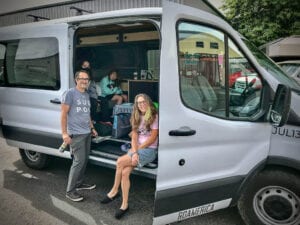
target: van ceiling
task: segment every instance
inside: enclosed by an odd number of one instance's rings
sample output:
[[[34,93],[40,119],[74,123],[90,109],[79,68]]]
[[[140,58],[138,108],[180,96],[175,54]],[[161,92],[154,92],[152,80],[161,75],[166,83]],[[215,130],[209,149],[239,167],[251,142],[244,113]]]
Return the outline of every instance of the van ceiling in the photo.
[[[142,22],[139,22],[135,23],[124,23],[114,24],[104,25],[93,27],[91,27],[81,28],[77,30],[77,36],[91,36],[105,34],[113,34],[127,32],[148,31],[152,31],[156,30],[156,28],[153,24],[149,23]]]

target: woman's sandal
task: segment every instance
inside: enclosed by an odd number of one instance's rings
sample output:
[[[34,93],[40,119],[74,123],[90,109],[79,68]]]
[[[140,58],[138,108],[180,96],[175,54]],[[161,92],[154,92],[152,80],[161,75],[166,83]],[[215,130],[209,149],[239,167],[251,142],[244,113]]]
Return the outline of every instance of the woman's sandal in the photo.
[[[115,218],[117,219],[121,219],[129,210],[129,205],[125,210],[122,209],[118,209],[115,214]]]
[[[120,196],[120,195],[118,192],[116,195],[111,198],[106,195],[105,198],[100,201],[100,203],[105,204],[112,202],[114,200]]]

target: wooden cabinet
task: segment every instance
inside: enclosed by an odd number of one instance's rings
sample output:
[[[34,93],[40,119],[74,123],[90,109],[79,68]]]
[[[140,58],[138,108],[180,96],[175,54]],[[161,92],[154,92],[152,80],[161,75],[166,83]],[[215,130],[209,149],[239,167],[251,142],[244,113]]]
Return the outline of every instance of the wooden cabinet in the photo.
[[[159,35],[157,31],[145,31],[147,32],[143,32],[125,33],[123,36],[123,42],[139,41],[152,40],[157,40],[159,39]]]
[[[119,34],[114,34],[110,35],[101,35],[97,36],[83,37],[80,38],[80,45],[86,45],[99,44],[114,43],[118,43],[119,41]]]
[[[141,41],[154,40],[158,40],[159,38],[159,33],[156,31],[146,31],[142,32],[138,32],[119,34],[99,35],[95,36],[91,36],[81,37],[79,40],[79,45],[93,45],[100,44],[117,43],[121,41],[126,42]]]

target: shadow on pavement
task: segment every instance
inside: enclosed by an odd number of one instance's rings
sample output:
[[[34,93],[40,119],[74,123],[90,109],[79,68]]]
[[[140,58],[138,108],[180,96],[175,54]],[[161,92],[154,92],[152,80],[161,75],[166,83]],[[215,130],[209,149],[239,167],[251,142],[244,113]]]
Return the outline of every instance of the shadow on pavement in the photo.
[[[128,224],[132,225],[152,224],[153,206],[155,186],[155,180],[153,180],[133,175],[131,177],[131,187],[129,201],[131,211],[120,221],[114,219],[114,213],[120,206],[121,202],[121,198],[107,205],[101,205],[99,201],[101,197],[105,196],[112,186],[114,178],[114,170],[104,168],[92,165],[88,165],[86,173],[86,183],[95,183],[97,186],[96,190],[81,191],[85,198],[84,202],[73,202],[65,198],[65,192],[71,161],[66,159],[54,158],[50,166],[45,170],[34,170],[29,168],[20,160],[14,162],[15,170],[3,170],[3,188],[10,190],[30,201],[32,206],[37,209],[46,212],[61,221],[65,223],[74,225],[79,224],[108,224]]]

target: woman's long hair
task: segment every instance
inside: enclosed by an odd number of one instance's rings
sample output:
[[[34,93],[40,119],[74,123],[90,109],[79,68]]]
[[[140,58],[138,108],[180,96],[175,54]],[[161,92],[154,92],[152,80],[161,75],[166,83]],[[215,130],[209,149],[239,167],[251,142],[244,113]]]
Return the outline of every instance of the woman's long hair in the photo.
[[[111,69],[108,73],[107,78],[108,76],[108,80],[114,84],[114,87],[120,86],[118,85],[120,84],[118,70],[116,69]],[[111,75],[112,73],[116,73],[116,78],[115,80],[111,80]]]
[[[137,130],[140,124],[141,120],[141,113],[139,109],[138,110],[138,105],[137,100],[139,97],[143,97],[145,101],[149,106],[148,110],[150,110],[145,113],[145,125],[147,130],[150,130],[150,127],[151,125],[154,121],[156,117],[157,111],[150,97],[147,95],[143,93],[135,96],[133,110],[130,121],[131,122],[132,130]]]

